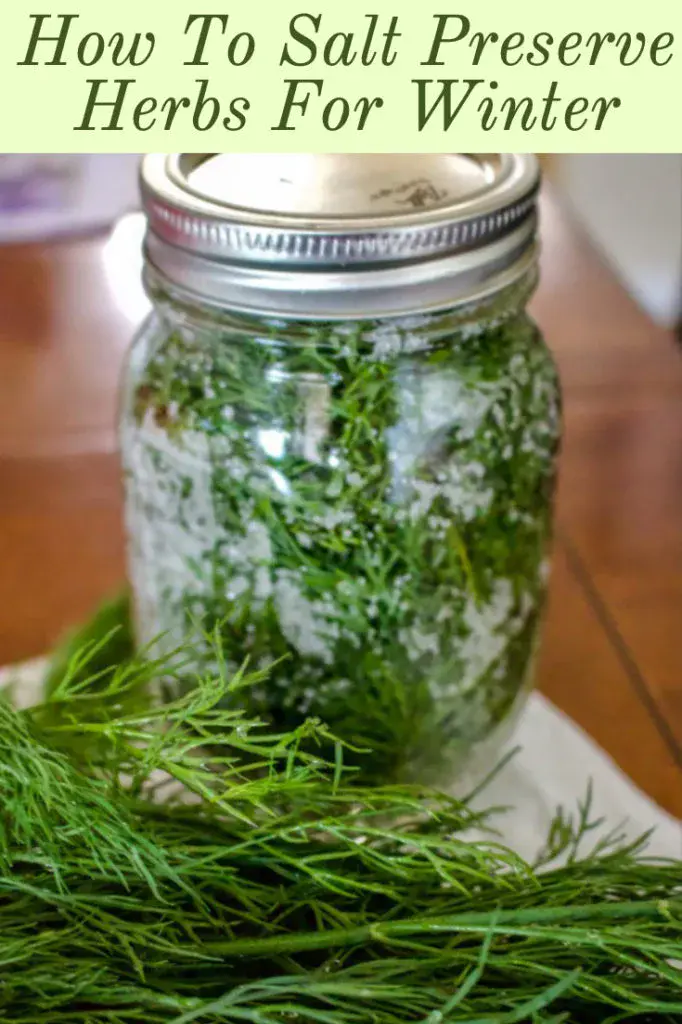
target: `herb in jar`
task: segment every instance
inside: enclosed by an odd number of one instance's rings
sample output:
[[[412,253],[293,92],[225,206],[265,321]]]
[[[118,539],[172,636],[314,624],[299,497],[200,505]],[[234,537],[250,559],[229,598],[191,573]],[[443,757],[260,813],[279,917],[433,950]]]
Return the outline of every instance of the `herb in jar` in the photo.
[[[483,309],[405,320],[319,325],[255,325],[234,317],[156,336],[134,385],[123,447],[128,480],[133,575],[143,642],[167,630],[164,651],[182,641],[193,622],[208,631],[220,622],[223,647],[232,669],[247,659],[254,668],[269,668],[268,681],[249,692],[250,709],[286,729],[314,714],[355,746],[373,751],[362,767],[376,778],[433,777],[459,767],[474,744],[485,739],[506,719],[526,689],[545,592],[555,455],[559,436],[559,394],[553,361],[514,293]]]

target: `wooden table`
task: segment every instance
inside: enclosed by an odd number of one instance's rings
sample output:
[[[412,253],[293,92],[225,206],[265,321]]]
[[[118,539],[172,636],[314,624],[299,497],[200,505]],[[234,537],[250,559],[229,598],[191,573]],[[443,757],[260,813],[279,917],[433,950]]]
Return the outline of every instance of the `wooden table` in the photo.
[[[551,197],[544,200],[543,281],[533,309],[556,354],[564,382],[566,429],[559,500],[559,531],[549,617],[541,659],[540,684],[545,693],[592,734],[634,780],[663,806],[682,817],[682,352],[669,334],[648,322]],[[116,393],[121,364],[139,309],[135,263],[121,231],[113,238],[0,250],[0,664],[45,652],[63,629],[87,615],[97,601],[118,586],[124,576],[120,493],[115,434]]]

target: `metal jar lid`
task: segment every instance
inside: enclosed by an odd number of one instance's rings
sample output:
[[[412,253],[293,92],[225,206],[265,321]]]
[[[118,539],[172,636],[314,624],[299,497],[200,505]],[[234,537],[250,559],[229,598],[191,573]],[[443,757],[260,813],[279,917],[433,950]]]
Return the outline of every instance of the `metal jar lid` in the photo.
[[[153,154],[143,160],[141,179],[143,202],[148,221],[145,249],[148,265],[171,286],[202,302],[244,312],[320,320],[400,315],[446,308],[491,295],[523,276],[536,262],[538,163],[534,156],[518,154],[232,154]]]

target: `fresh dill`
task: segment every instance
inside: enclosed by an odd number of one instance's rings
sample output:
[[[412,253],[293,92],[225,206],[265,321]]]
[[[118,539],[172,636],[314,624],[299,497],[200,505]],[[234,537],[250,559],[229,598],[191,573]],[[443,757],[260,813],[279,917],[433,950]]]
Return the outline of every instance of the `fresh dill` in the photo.
[[[282,733],[226,701],[233,692],[265,683],[262,673],[229,675],[218,635],[212,638],[216,671],[198,676],[191,691],[160,701],[150,693],[150,678],[173,667],[137,657],[106,665],[106,652],[116,650],[116,636],[106,633],[62,660],[41,703],[22,711],[0,702],[0,1020],[5,1024],[210,1024],[227,1021],[263,1024],[614,1024],[620,1021],[672,1024],[682,1018],[682,864],[648,859],[643,843],[602,843],[585,855],[578,850],[592,828],[587,804],[574,820],[558,819],[535,868],[495,841],[494,819],[452,798],[414,785],[367,786],[344,762],[344,747],[316,720]],[[491,829],[489,841],[470,839],[473,829]]]

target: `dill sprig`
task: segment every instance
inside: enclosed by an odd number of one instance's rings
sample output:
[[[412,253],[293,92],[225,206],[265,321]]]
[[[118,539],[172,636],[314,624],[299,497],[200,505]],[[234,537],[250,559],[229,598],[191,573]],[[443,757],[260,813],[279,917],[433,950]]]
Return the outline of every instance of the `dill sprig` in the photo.
[[[261,673],[227,674],[218,639],[214,637],[216,671],[196,677],[194,690],[174,699],[151,699],[150,681],[173,666],[136,658],[103,664],[116,641],[106,633],[64,659],[41,704],[22,711],[0,703],[0,1020],[5,1024],[177,1024],[228,1021],[256,1024],[442,1024],[449,1021],[483,1024],[612,1024],[624,1020],[680,1022],[682,1008],[682,864],[647,858],[645,840],[627,844],[613,836],[580,853],[594,826],[588,798],[573,819],[559,816],[534,867],[495,841],[494,818],[448,796],[415,786],[366,786],[344,763],[344,749],[319,721],[282,734],[224,701],[235,689],[263,683]],[[470,837],[473,829],[490,829],[486,841]]]

